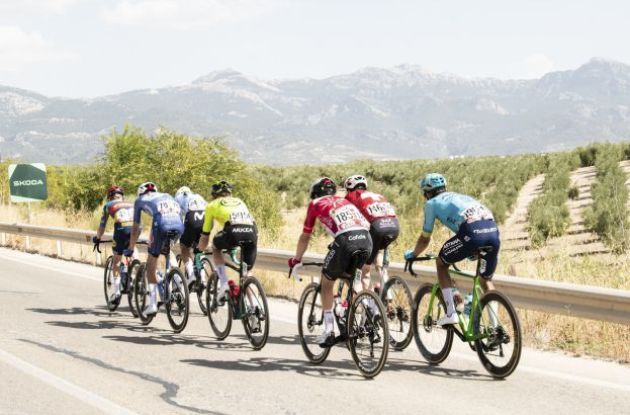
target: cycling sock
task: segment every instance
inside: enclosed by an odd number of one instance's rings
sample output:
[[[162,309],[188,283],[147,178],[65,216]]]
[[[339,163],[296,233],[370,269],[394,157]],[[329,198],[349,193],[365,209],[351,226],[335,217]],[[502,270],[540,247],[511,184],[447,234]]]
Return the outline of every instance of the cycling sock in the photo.
[[[149,283],[150,300],[150,304],[153,305],[157,303],[157,284],[151,283]]]
[[[455,311],[453,289],[453,288],[448,287],[450,288],[443,288],[441,289],[443,297],[446,303],[447,307],[446,313],[448,317],[452,316]]]
[[[114,288],[116,293],[118,293],[120,292],[121,278],[119,275],[118,277],[114,277]]]
[[[186,262],[185,266],[187,275],[187,279],[190,280],[194,278],[194,270],[193,261],[194,260],[190,259]]]
[[[325,333],[328,334],[332,333],[334,330],[334,318],[332,309],[330,310],[325,310],[324,313],[324,317]]]
[[[216,270],[222,287],[228,283],[228,279],[226,273],[225,265],[217,265]]]

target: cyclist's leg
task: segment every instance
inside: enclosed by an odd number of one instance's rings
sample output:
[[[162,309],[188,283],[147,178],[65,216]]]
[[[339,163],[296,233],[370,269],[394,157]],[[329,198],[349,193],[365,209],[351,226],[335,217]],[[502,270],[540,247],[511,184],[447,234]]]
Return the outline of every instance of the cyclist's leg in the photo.
[[[329,250],[324,260],[324,265],[322,270],[321,287],[321,291],[322,305],[324,317],[324,332],[322,338],[318,339],[320,346],[325,347],[334,343],[334,331],[333,294],[335,279],[342,276],[345,269],[343,244],[345,240],[343,234],[336,237],[332,244],[329,246]]]
[[[218,291],[222,291],[224,294],[228,289],[228,281],[225,264],[225,260],[222,253],[222,250],[233,248],[234,244],[233,237],[229,225],[226,225],[223,230],[217,233],[214,238],[212,250],[213,254],[213,261],[215,265],[217,274],[219,278],[219,284]]]
[[[454,296],[452,284],[448,270],[451,265],[464,259],[472,255],[474,251],[474,247],[468,234],[466,224],[463,224],[460,228],[459,232],[445,243],[441,249],[436,262],[437,274],[443,297],[447,307],[446,318],[442,324],[452,324],[456,323]]]

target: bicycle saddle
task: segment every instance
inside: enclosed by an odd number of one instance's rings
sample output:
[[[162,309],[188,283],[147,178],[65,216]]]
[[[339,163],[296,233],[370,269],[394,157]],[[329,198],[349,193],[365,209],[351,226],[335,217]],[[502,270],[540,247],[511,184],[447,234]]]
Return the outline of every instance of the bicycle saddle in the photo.
[[[349,265],[346,271],[349,275],[353,275],[355,270],[363,266],[369,257],[369,251],[363,249],[357,250],[352,252],[350,256],[351,258]]]
[[[477,254],[484,256],[494,250],[494,247],[492,246],[483,246],[478,248],[477,247],[476,253],[477,251]]]

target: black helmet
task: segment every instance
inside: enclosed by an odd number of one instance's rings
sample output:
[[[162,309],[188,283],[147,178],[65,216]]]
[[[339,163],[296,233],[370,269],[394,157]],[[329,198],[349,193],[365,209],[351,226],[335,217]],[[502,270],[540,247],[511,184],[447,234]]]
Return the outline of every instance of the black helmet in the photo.
[[[324,196],[329,195],[334,195],[336,192],[336,186],[335,182],[331,179],[327,177],[321,177],[312,183],[310,190],[310,198],[313,199]]]
[[[233,186],[225,180],[222,180],[212,185],[211,193],[213,197],[215,197],[224,193],[228,193],[231,194],[233,189]]]

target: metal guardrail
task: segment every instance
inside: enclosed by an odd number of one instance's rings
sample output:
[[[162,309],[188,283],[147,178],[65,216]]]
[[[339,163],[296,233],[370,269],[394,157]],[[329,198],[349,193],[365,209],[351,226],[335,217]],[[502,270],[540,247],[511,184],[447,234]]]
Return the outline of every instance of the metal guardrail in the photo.
[[[514,304],[521,308],[552,313],[552,314],[593,319],[630,325],[630,291],[533,279],[513,276],[495,275],[493,280],[497,288],[510,297]],[[95,232],[89,231],[18,224],[0,223],[0,241],[4,244],[6,238],[5,234],[11,234],[57,241],[57,255],[61,256],[61,241],[82,244],[92,244],[91,239]],[[256,267],[264,270],[288,273],[287,260],[294,255],[292,251],[260,248],[258,252]],[[417,266],[413,269],[419,274],[418,279],[403,273],[403,263],[390,263],[389,270],[391,275],[397,274],[403,277],[411,286],[412,290],[422,282],[435,282],[437,277],[434,266]],[[470,290],[472,279],[460,276],[454,276],[457,286],[462,290]],[[301,271],[301,275],[317,275],[321,271],[314,267],[304,267]],[[322,261],[324,256],[319,254],[306,254],[303,261]]]

